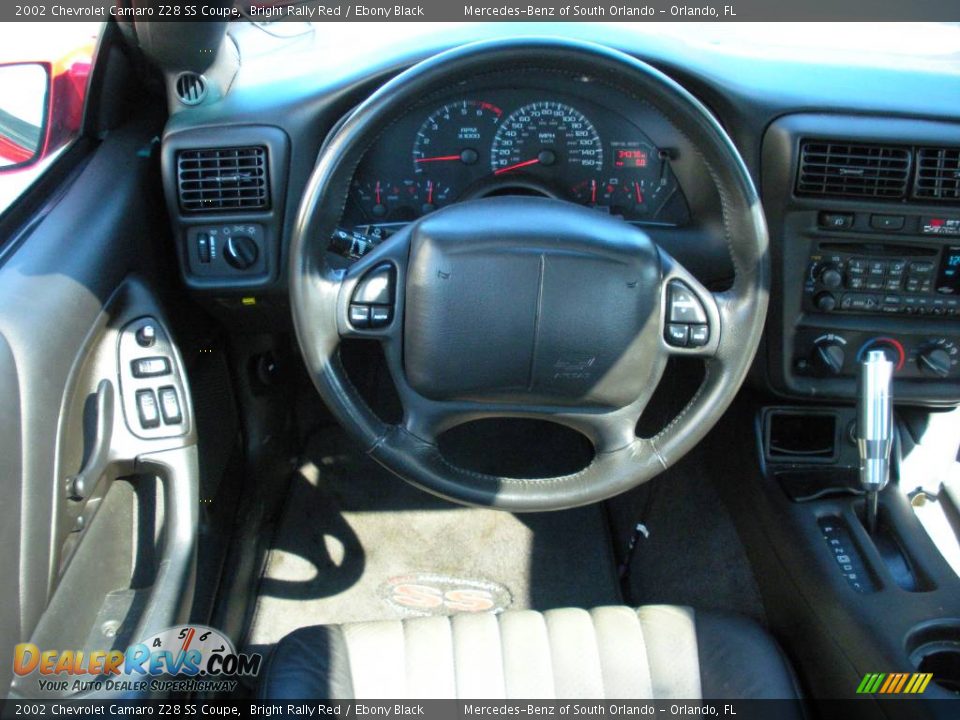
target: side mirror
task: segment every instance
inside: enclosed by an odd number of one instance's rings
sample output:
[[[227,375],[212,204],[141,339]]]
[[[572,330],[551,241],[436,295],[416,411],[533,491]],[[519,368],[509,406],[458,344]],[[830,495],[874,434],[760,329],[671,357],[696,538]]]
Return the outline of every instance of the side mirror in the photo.
[[[53,154],[78,134],[82,123],[84,101],[90,69],[92,47],[82,49],[55,62],[29,62],[0,64],[0,174],[17,171],[34,165]]]
[[[0,66],[0,123],[0,172],[5,172],[29,166],[37,162],[42,156],[49,124],[50,74],[49,65],[42,63],[17,63]]]

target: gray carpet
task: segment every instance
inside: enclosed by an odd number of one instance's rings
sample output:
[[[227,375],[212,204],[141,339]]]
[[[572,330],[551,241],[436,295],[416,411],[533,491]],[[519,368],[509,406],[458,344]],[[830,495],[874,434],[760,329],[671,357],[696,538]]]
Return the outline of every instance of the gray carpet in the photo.
[[[629,567],[628,601],[637,604],[665,603],[687,605],[700,610],[722,610],[748,615],[765,624],[765,617],[760,593],[744,548],[731,518],[713,484],[724,480],[735,482],[735,478],[719,476],[711,465],[711,457],[705,449],[698,448],[676,465],[648,484],[610,501],[611,522],[617,529],[616,549],[619,557],[623,557],[633,529],[638,522],[646,526],[650,536],[639,540]]]
[[[447,613],[470,608],[477,598],[493,598],[495,605],[542,610],[562,606],[588,607],[621,602],[605,516],[600,505],[556,513],[515,515],[489,510],[466,508],[442,501],[405,484],[359,453],[335,430],[312,439],[305,463],[292,482],[284,514],[271,545],[247,639],[249,645],[271,645],[296,628],[314,624],[394,618],[426,613]]]

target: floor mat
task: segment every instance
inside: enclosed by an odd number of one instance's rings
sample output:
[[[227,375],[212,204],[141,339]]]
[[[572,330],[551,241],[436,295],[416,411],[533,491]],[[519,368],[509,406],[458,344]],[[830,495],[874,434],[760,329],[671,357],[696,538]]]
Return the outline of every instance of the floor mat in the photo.
[[[565,606],[589,607],[621,602],[605,517],[600,505],[560,512],[521,515],[459,506],[435,498],[404,483],[355,450],[338,431],[331,431],[312,440],[307,462],[293,480],[284,514],[271,546],[247,640],[248,645],[270,645],[300,626],[510,607],[542,610]]]
[[[648,535],[640,534],[631,560],[626,591],[634,604],[662,603],[688,605],[700,610],[720,610],[745,614],[765,624],[765,615],[758,587],[744,548],[733,522],[713,483],[719,480],[733,481],[733,478],[714,478],[716,464],[703,448],[699,448],[649,483],[610,502],[611,518],[617,530],[617,548],[623,554],[637,523],[642,523]]]

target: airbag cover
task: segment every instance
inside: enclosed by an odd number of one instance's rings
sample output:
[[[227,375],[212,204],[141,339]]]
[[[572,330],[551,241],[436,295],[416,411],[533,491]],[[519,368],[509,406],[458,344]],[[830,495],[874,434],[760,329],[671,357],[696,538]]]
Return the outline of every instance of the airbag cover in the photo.
[[[657,359],[661,267],[656,247],[642,230],[595,210],[548,198],[494,197],[450,206],[424,218],[412,230],[405,303],[404,366],[410,387],[434,400],[516,401],[624,407],[640,394]]]

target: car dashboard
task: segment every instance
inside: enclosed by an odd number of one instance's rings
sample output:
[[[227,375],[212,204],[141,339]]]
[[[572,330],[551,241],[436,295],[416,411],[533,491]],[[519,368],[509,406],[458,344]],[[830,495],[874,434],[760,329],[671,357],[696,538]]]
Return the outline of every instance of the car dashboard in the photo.
[[[760,193],[770,235],[771,299],[766,332],[750,381],[781,397],[824,401],[853,400],[856,392],[856,360],[868,349],[882,349],[897,364],[896,391],[899,401],[930,406],[960,403],[960,287],[955,280],[960,253],[960,127],[954,102],[960,81],[949,65],[925,60],[912,65],[755,55],[742,50],[692,49],[672,40],[616,35],[614,30],[586,27],[571,29],[650,61],[710,109],[735,143]],[[366,151],[348,188],[339,226],[325,244],[341,266],[349,265],[403,226],[456,202],[502,194],[542,195],[581,204],[639,226],[713,291],[725,288],[734,272],[724,238],[722,201],[698,152],[654,106],[586,76],[574,77],[541,69],[491,68],[489,72],[422,100],[399,116]],[[421,42],[415,52],[399,49],[315,67],[298,55],[281,71],[269,54],[253,58],[224,99],[207,107],[185,108],[171,116],[163,140],[164,181],[183,281],[196,297],[233,326],[270,331],[289,324],[286,274],[289,240],[320,146],[351,110],[405,68],[451,46],[452,39],[439,34]],[[260,205],[221,203],[222,185],[214,187],[213,202],[185,203],[185,198],[204,198],[204,166],[223,180],[224,153],[259,147]],[[510,28],[460,29],[463,41],[474,39],[469,33],[510,32]],[[184,169],[197,169],[195,186],[184,185]],[[191,152],[201,153],[200,165],[185,166]]]

